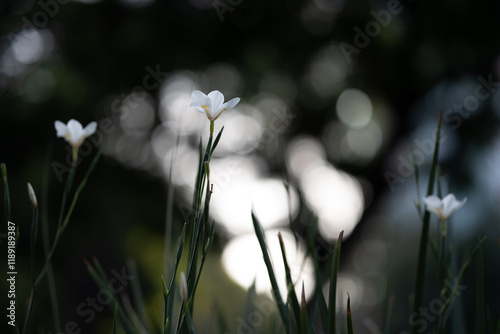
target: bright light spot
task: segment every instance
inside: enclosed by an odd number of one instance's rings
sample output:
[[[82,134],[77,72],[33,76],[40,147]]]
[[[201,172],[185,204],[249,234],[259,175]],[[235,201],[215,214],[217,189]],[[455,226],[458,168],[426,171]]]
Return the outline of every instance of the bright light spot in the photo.
[[[153,126],[155,118],[154,106],[153,105],[153,100],[146,92],[142,92],[141,98],[135,98],[134,92],[123,101],[130,101],[130,106],[122,105],[121,110],[120,123],[123,130],[128,134],[137,135],[149,132]]]
[[[30,64],[38,61],[52,50],[54,41],[51,33],[46,30],[37,30],[31,29],[29,30],[24,30],[17,34],[12,43],[12,48],[14,55],[18,61],[24,64]]]
[[[288,221],[288,214],[291,210],[292,217],[298,212],[298,197],[293,188],[291,187],[290,200],[282,180],[278,179],[264,179],[254,185],[251,190],[251,197],[253,200],[253,204],[254,212],[263,225],[265,221],[267,226],[274,226],[284,224]],[[290,201],[291,209],[289,206],[289,200]]]
[[[347,143],[352,152],[362,158],[371,159],[376,155],[382,144],[382,132],[379,126],[375,121],[371,121],[366,127],[362,128],[351,128],[347,130],[346,137]]]
[[[296,192],[291,188],[291,210],[289,206],[289,198],[282,181],[278,179],[261,179],[262,172],[256,161],[248,158],[240,157],[238,158],[231,158],[212,160],[211,167],[212,174],[210,182],[214,184],[214,189],[211,204],[211,212],[216,222],[223,226],[227,232],[233,235],[238,235],[244,233],[252,233],[253,227],[250,213],[253,209],[258,216],[264,228],[285,224],[288,220],[290,210],[293,216],[298,210],[298,202]]]
[[[311,208],[315,211],[318,216],[319,222],[319,230],[324,237],[331,240],[337,239],[340,232],[344,229],[345,237],[351,233],[361,217],[364,207],[364,201],[362,188],[358,181],[353,177],[330,166],[325,163],[319,163],[309,166],[304,172],[301,180],[301,186],[304,192],[305,198]]]
[[[0,73],[5,73],[7,76],[14,77],[22,73],[26,66],[18,61],[14,55],[12,48],[7,48],[9,49],[5,50],[1,58],[0,59]]]
[[[255,279],[256,289],[258,293],[270,293],[271,287],[268,272],[264,262],[262,253],[255,233],[234,238],[225,248],[222,255],[222,263],[227,274],[238,284],[247,290],[250,287]],[[300,301],[302,282],[304,282],[306,300],[310,298],[314,292],[315,284],[313,264],[310,258],[305,258],[305,249],[302,244],[297,245],[291,232],[281,230],[281,233],[284,241],[288,263],[290,267],[292,279],[295,285],[297,295]],[[270,230],[265,233],[270,255],[273,265],[282,298],[286,301],[287,291],[285,273],[282,256],[277,235],[278,230]]]
[[[301,137],[293,140],[288,149],[288,165],[293,176],[300,180],[305,170],[310,166],[325,160],[326,154],[322,145],[315,139],[311,137]]]
[[[258,145],[262,132],[262,125],[252,117],[250,117],[239,112],[239,106],[234,109],[224,113],[217,121],[217,125],[224,125],[223,140],[220,141],[217,147],[217,155],[224,156],[232,153],[245,154],[254,150]]]
[[[188,187],[191,194],[194,188],[194,184],[196,177],[199,158],[199,153],[183,141],[182,140],[176,150],[175,145],[171,144],[165,153],[163,160],[163,168],[165,179],[169,180],[171,168],[172,168],[172,173],[171,180],[175,185],[180,186]],[[173,157],[175,160],[173,164],[172,162]]]
[[[161,89],[160,96],[160,118],[163,124],[170,130],[177,134],[198,134],[205,125],[208,128],[208,121],[205,114],[199,113],[193,108],[189,106],[192,101],[192,92],[198,88],[195,83],[194,73],[189,72],[180,72],[170,76],[164,83]]]
[[[117,159],[128,166],[136,168],[143,168],[150,156],[150,151],[149,147],[146,143],[144,138],[133,137],[122,134],[118,139],[115,144],[114,150],[114,154]]]
[[[337,113],[340,120],[350,127],[359,128],[366,126],[371,120],[373,108],[369,97],[363,92],[357,89],[347,89],[342,92],[338,98],[336,106]]]
[[[156,127],[151,135],[151,141],[150,143],[152,147],[154,152],[159,159],[164,159],[168,156],[167,152],[173,147],[175,146],[176,142],[176,135],[162,124],[161,124]]]

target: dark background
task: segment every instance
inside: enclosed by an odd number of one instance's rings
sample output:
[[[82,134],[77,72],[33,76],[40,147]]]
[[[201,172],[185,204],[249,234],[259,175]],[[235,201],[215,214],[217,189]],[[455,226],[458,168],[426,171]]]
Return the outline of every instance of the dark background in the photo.
[[[204,71],[215,63],[229,64],[238,70],[241,78],[238,85],[231,88],[235,96],[248,101],[259,92],[260,82],[271,73],[284,74],[291,82],[292,97],[289,103],[296,117],[286,134],[287,141],[303,133],[320,138],[326,123],[336,120],[335,103],[342,89],[356,87],[385,109],[386,125],[381,128],[385,140],[374,156],[364,160],[327,158],[338,168],[368,181],[371,202],[344,249],[346,268],[352,267],[354,250],[367,238],[381,237],[389,254],[384,274],[397,301],[393,327],[404,328],[409,310],[408,297],[412,288],[419,233],[418,217],[408,194],[413,178],[396,184],[396,191],[390,191],[385,172],[398,170],[398,154],[407,154],[414,139],[427,138],[435,126],[440,108],[445,112],[445,130],[450,139],[444,145],[441,164],[452,191],[470,199],[457,220],[466,221],[456,229],[457,263],[471,249],[480,234],[489,235],[485,248],[487,297],[494,319],[498,318],[500,310],[496,285],[498,258],[498,185],[500,96],[494,85],[492,95],[465,117],[451,107],[474,93],[479,77],[496,79],[500,76],[499,39],[500,3],[493,1],[401,1],[402,10],[358,53],[352,53],[352,63],[337,57],[338,67],[347,71],[340,83],[330,83],[326,70],[321,91],[307,81],[318,57],[331,47],[337,51],[324,56],[339,55],[341,43],[355,44],[356,26],[365,31],[365,24],[375,19],[369,12],[388,9],[385,1],[235,1],[221,19],[211,1],[157,1],[136,6],[126,1],[69,2],[1,1],[0,9],[0,159],[8,167],[13,221],[20,227],[17,286],[18,290],[18,321],[22,320],[29,287],[29,231],[31,212],[25,182],[33,184],[53,234],[63,188],[51,167],[54,161],[63,163],[68,153],[66,142],[55,137],[54,121],[75,118],[85,124],[108,117],[116,122],[111,105],[113,99],[141,84],[147,67],[158,68],[169,75],[181,70]],[[73,311],[88,296],[95,296],[98,290],[86,270],[83,259],[99,258],[104,268],[121,270],[128,257],[137,260],[145,293],[152,304],[159,302],[161,259],[156,257],[162,246],[168,185],[158,175],[122,162],[108,150],[89,180],[54,260],[62,319],[76,319],[85,333],[109,332],[111,312],[107,309],[97,315],[98,320],[87,325]],[[227,305],[240,305],[245,293],[231,283],[216,263],[225,240],[222,235],[213,246],[213,266],[206,269],[207,281],[200,308],[211,308],[211,298],[232,291],[235,299],[221,297]],[[23,63],[12,54],[13,40],[27,28],[26,22],[37,23],[37,29],[44,32],[46,49],[36,59]],[[41,333],[53,330],[46,291],[41,291],[34,315]],[[361,329],[365,318],[381,324],[380,305],[370,305],[359,309],[357,325]],[[474,294],[471,290],[463,301],[464,309],[472,315]],[[79,181],[96,150],[92,150],[75,177]],[[178,234],[182,216],[174,211],[174,238]],[[470,287],[475,285],[473,267],[467,277]],[[464,318],[465,328],[472,328],[474,317]],[[401,199],[409,199],[404,205],[411,208],[401,215]],[[160,100],[159,88],[149,92],[154,100]],[[209,285],[212,280],[225,282],[215,290]],[[422,165],[424,180],[428,169],[428,163]]]

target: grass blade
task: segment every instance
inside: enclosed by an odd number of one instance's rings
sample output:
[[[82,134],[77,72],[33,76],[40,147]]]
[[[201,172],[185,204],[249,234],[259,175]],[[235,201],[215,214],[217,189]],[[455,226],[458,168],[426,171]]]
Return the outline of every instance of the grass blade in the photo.
[[[349,334],[353,334],[353,330],[352,317],[350,305],[350,297],[348,294],[347,307],[347,333]]]
[[[413,309],[413,313],[418,314],[418,311],[422,305],[423,300],[426,260],[428,239],[430,220],[430,212],[425,210],[423,218],[422,232],[420,241],[415,287],[415,296]],[[442,111],[440,111],[436,136],[435,146],[433,155],[427,189],[427,197],[433,193],[436,172],[438,161],[440,139],[442,120]],[[412,326],[412,334],[417,334],[417,326]]]
[[[210,158],[213,153],[219,142],[223,131],[224,130],[224,126],[223,126],[216,137],[216,138],[211,149],[210,154]]]
[[[334,251],[332,261],[330,280],[329,303],[328,329],[329,334],[336,334],[336,300],[337,280],[339,268],[340,260],[341,247],[344,231],[340,232]]]
[[[113,334],[116,334],[117,332],[117,319],[118,309],[118,305],[116,302],[115,307],[113,321]]]
[[[263,254],[265,264],[269,275],[273,293],[273,295],[277,304],[278,310],[284,326],[288,330],[288,310],[283,301],[279,290],[276,278],[272,264],[269,254],[267,244],[265,238],[264,232],[260,223],[252,211],[251,215],[254,227],[256,234],[261,250]]]
[[[295,321],[296,328],[301,328],[301,317],[302,319],[301,313],[302,313],[300,308],[295,289],[294,284],[292,280],[290,269],[287,259],[284,242],[281,233],[278,233],[278,237],[281,251],[285,270],[286,280],[288,289],[288,294],[287,299],[290,301]]]
[[[162,277],[162,284],[163,292],[164,308],[163,327],[164,329],[162,330],[166,331],[168,329],[166,329],[168,318],[169,318],[167,313],[168,309],[169,292],[170,292],[167,287],[165,281],[163,274]]]
[[[305,297],[304,282],[302,282],[301,304],[300,307],[300,329],[302,334],[308,334],[309,332],[309,324],[307,312],[307,306]],[[292,292],[295,293],[295,291]]]
[[[73,199],[70,205],[70,207],[61,226],[61,231],[65,229],[68,224],[73,211],[77,201],[81,192],[85,186],[91,173],[93,172],[102,153],[103,152],[99,150],[94,158],[91,163],[83,179],[77,189],[73,197]]]

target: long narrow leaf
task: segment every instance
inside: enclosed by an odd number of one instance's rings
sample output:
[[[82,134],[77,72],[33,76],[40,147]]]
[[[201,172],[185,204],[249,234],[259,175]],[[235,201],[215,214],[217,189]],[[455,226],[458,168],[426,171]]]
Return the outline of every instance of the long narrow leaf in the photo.
[[[273,293],[274,298],[277,304],[278,310],[284,326],[288,330],[288,311],[282,299],[278,286],[276,278],[269,254],[267,245],[262,227],[256,216],[252,211],[251,215],[254,227],[256,234],[261,250],[263,254],[265,264],[269,275]]]
[[[309,328],[309,324],[307,312],[307,306],[305,297],[304,282],[302,282],[301,304],[300,307],[300,329],[302,334],[307,334],[310,332]]]
[[[332,260],[330,280],[329,302],[328,333],[331,334],[336,334],[336,301],[337,279],[339,270],[340,260],[341,247],[343,236],[344,231],[341,231],[334,249]]]
[[[296,328],[301,328],[301,311],[297,297],[293,281],[291,275],[290,269],[287,258],[286,253],[284,242],[281,233],[278,233],[278,237],[281,251],[284,265],[285,271],[286,280],[288,288],[288,294],[287,298],[290,302],[294,316]]]
[[[430,220],[430,215],[429,211],[425,211],[423,218],[422,232],[420,241],[415,287],[415,296],[413,309],[413,313],[418,314],[418,311],[422,305],[423,300],[426,260],[428,239]],[[440,111],[437,130],[434,152],[429,177],[427,191],[427,196],[432,195],[434,187],[436,169],[438,164],[439,149],[442,119],[442,111]],[[418,326],[412,326],[412,333],[416,334]]]
[[[117,321],[118,309],[118,305],[116,302],[115,307],[113,321],[113,334],[116,334],[117,332]]]
[[[353,327],[351,310],[350,305],[350,296],[348,296],[347,305],[347,330],[348,334],[353,334]]]
[[[224,129],[224,126],[223,126],[216,137],[216,139],[215,139],[212,147],[210,152],[210,156],[212,155],[220,140],[222,133]]]

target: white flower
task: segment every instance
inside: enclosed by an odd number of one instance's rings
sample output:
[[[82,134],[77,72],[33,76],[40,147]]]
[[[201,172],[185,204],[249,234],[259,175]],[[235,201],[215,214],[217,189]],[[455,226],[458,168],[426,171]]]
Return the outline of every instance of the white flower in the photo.
[[[64,137],[69,144],[74,148],[79,148],[85,139],[95,133],[97,126],[97,122],[92,122],[88,124],[84,129],[81,124],[81,123],[76,120],[72,119],[67,123],[67,125],[60,121],[55,121],[55,128],[57,131],[57,137]]]
[[[192,98],[194,101],[189,105],[196,108],[200,112],[205,112],[208,118],[211,122],[215,121],[221,114],[223,111],[233,109],[239,102],[241,98],[234,98],[224,104],[224,96],[219,90],[215,90],[206,95],[200,91],[194,91],[192,94]]]
[[[436,213],[441,221],[446,221],[452,213],[462,207],[466,203],[467,198],[465,198],[461,201],[457,200],[454,194],[451,193],[447,195],[441,200],[438,196],[433,195],[422,198],[426,206],[426,210],[432,213]]]

